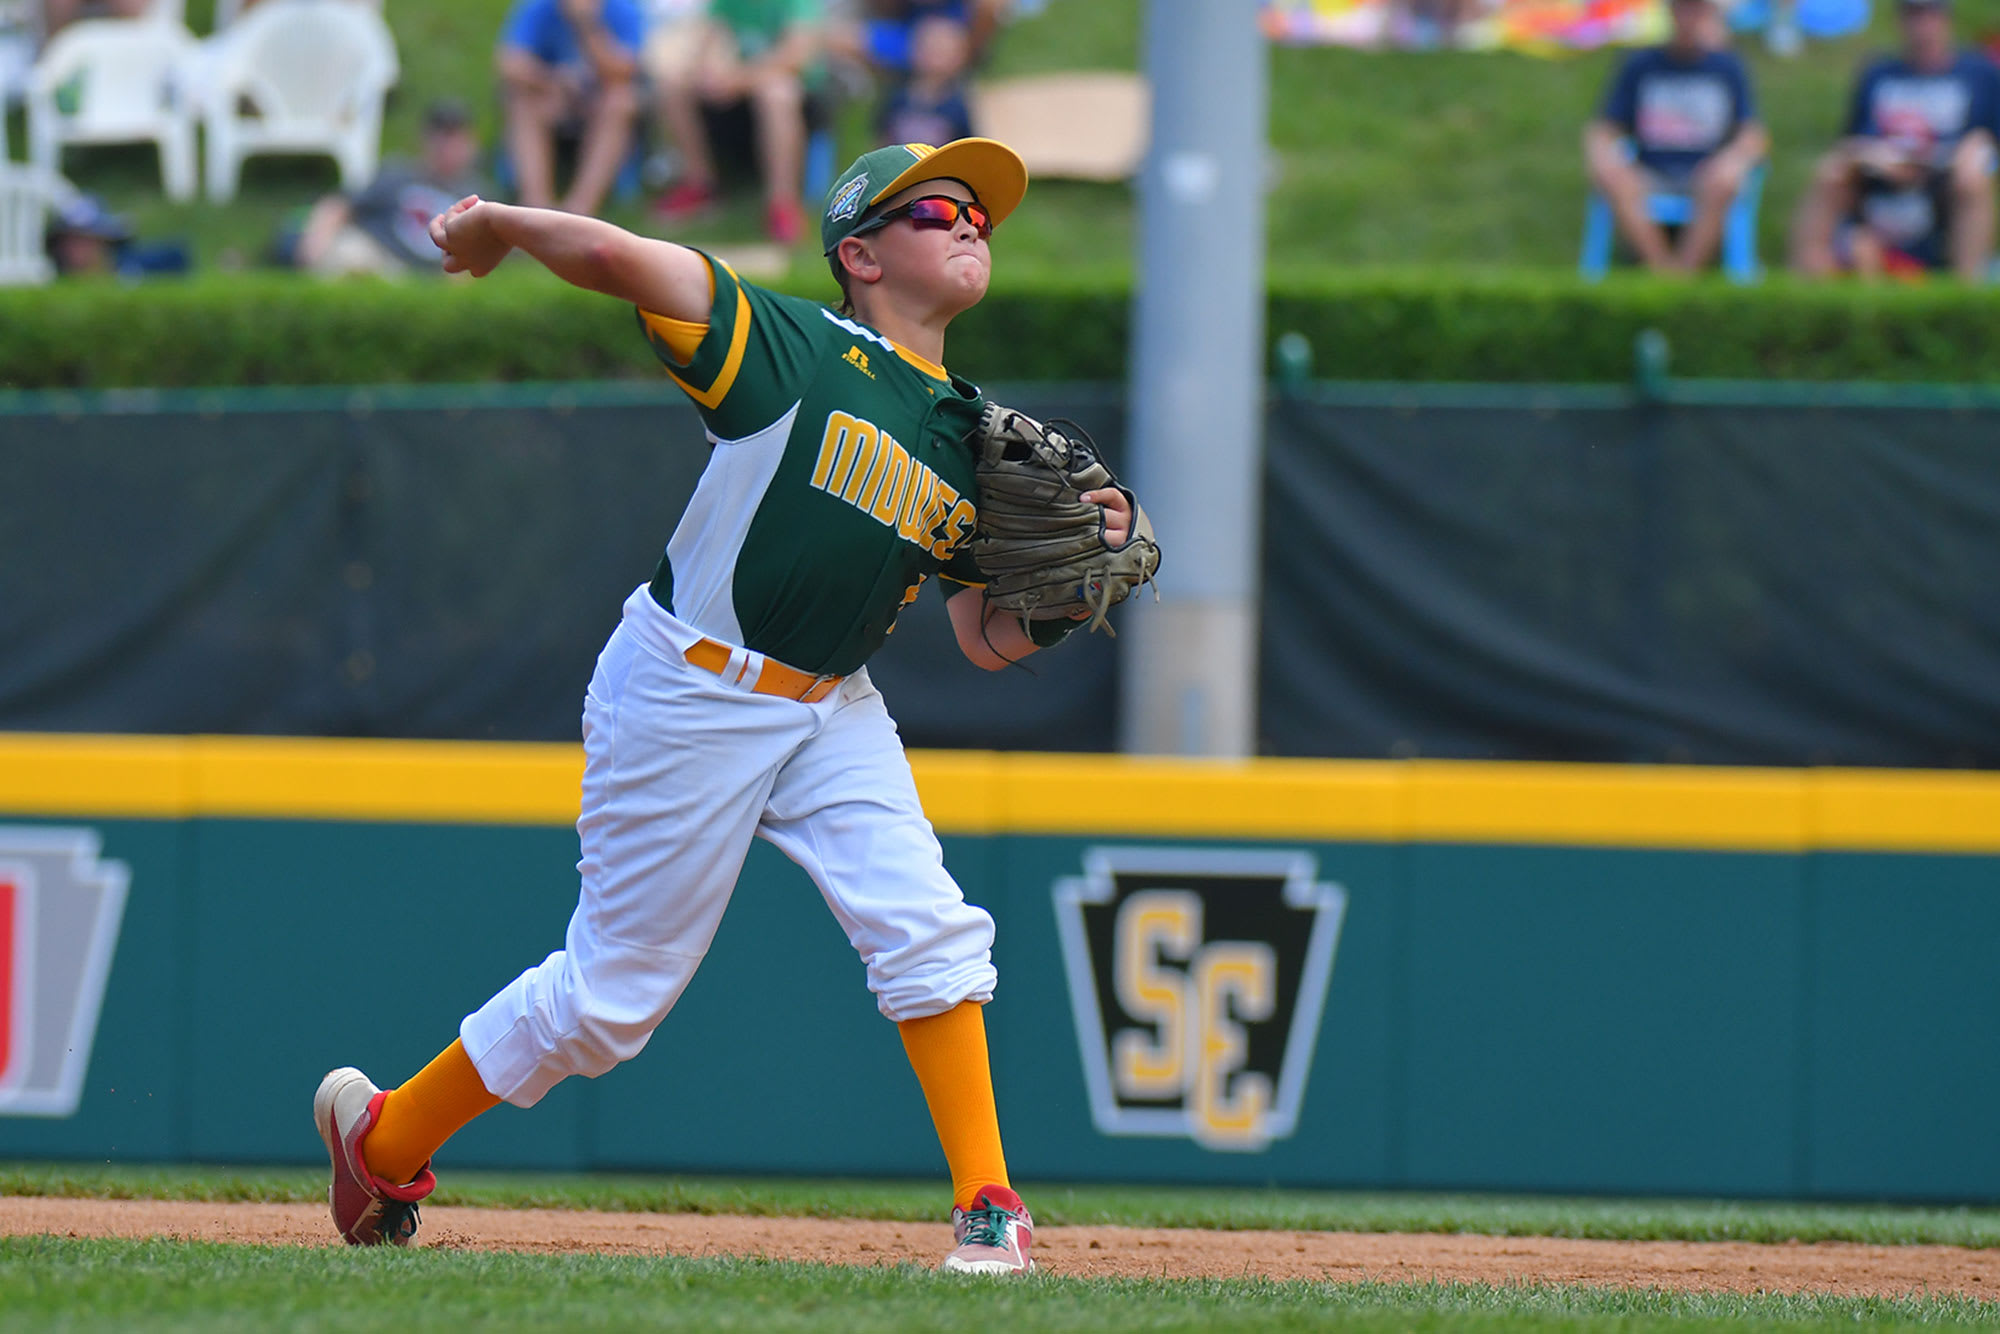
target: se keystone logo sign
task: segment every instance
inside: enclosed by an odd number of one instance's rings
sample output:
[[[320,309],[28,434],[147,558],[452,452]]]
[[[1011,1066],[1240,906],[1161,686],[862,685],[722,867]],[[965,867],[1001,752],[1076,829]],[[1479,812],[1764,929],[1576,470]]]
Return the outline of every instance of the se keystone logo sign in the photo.
[[[77,1111],[129,887],[129,869],[122,863],[99,859],[99,837],[90,830],[0,826],[0,1115],[67,1117]]]
[[[1191,1138],[1212,1151],[1257,1152],[1294,1133],[1312,1061],[1347,899],[1341,885],[1317,881],[1315,858],[1305,852],[1101,847],[1086,851],[1083,876],[1059,880],[1053,889],[1059,932],[1094,1123],[1107,1135]]]

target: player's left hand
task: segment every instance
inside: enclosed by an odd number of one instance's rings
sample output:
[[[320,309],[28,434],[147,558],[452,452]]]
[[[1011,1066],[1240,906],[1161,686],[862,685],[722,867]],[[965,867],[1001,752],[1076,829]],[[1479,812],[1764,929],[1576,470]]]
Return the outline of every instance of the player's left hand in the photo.
[[[1099,504],[1105,511],[1104,539],[1106,546],[1114,549],[1121,548],[1130,536],[1132,528],[1131,506],[1124,491],[1116,487],[1108,487],[1082,493],[1078,498],[1084,502]],[[1072,614],[1072,619],[1081,620],[1087,619],[1093,614],[1089,608],[1080,608]]]
[[[445,254],[441,265],[446,273],[468,273],[474,277],[483,277],[499,264],[513,248],[498,237],[491,223],[491,211],[502,206],[491,204],[472,194],[460,200],[431,221],[429,230],[432,241]]]
[[[1132,513],[1130,503],[1124,491],[1116,487],[1108,487],[1082,493],[1079,498],[1084,502],[1098,504],[1105,509],[1104,543],[1108,548],[1120,549],[1130,536],[1132,528]]]

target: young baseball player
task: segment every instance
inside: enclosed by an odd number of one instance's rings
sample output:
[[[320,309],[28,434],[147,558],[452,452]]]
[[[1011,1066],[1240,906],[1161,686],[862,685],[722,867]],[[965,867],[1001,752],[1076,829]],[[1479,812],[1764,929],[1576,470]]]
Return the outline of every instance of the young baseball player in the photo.
[[[338,1232],[351,1243],[407,1242],[434,1181],[430,1157],[457,1129],[502,1100],[528,1108],[568,1075],[596,1076],[638,1053],[681,994],[712,941],[753,836],[768,839],[807,870],[863,960],[880,1011],[898,1025],[952,1170],[955,1244],[944,1269],[1001,1274],[1031,1270],[1032,1217],[1009,1183],[995,1111],[981,1007],[994,993],[991,917],[963,900],[922,810],[895,727],[863,665],[932,575],[941,580],[958,646],[977,665],[997,670],[1059,640],[1072,624],[995,615],[966,549],[977,519],[972,430],[984,406],[977,386],[945,370],[945,329],[988,290],[991,230],[1020,204],[1028,179],[1019,157],[994,140],[886,147],[862,156],[838,179],[822,210],[822,245],[844,294],[841,310],[756,288],[701,251],[633,235],[590,217],[463,199],[430,225],[446,270],[483,276],[518,248],[570,282],[633,304],[644,335],[704,419],[711,458],[651,580],[631,594],[585,694],[579,900],[562,947],[463,1020],[458,1039],[401,1087],[382,1092],[357,1069],[333,1070],[318,1089],[313,1114],[332,1161],[331,1209]],[[1104,507],[1107,543],[1117,547],[1133,526],[1127,495],[1105,488],[1083,498]]]

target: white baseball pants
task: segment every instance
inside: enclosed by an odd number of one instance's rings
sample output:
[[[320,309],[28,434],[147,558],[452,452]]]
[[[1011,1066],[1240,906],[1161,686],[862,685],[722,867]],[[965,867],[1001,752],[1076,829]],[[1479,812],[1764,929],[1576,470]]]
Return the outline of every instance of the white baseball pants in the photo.
[[[600,1074],[638,1053],[679,998],[713,940],[753,837],[763,837],[807,870],[862,959],[880,1011],[893,1022],[929,1016],[993,994],[992,919],[966,900],[945,868],[893,722],[863,670],[814,705],[752,692],[683,660],[700,633],[663,610],[643,586],[626,602],[624,618],[600,655],[585,701],[579,898],[561,950],[529,969],[461,1023],[460,1037],[488,1090],[516,1106],[530,1107],[565,1076]],[[738,649],[752,664],[744,679],[754,683],[759,655]]]

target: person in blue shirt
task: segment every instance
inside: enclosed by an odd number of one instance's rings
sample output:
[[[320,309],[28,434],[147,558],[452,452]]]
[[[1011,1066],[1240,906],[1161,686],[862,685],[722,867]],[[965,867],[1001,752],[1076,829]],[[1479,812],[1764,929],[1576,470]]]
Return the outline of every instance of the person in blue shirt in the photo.
[[[1694,272],[1711,262],[1717,252],[1726,215],[1748,176],[1768,151],[1769,137],[1758,118],[1747,70],[1733,53],[1716,47],[1723,31],[1712,0],[1672,0],[1672,33],[1666,45],[1637,51],[1626,59],[1611,83],[1598,116],[1585,128],[1585,162],[1592,184],[1609,202],[1620,236],[1650,271]],[[1692,221],[1674,236],[1650,217],[1647,197],[1664,191],[1685,194],[1695,202]]]
[[[2000,122],[2000,71],[1987,58],[1956,47],[1945,0],[1900,0],[1899,13],[1904,48],[1899,55],[1876,60],[1861,72],[1851,100],[1842,140],[1821,159],[1794,224],[1793,263],[1800,272],[1819,276],[1848,269],[1869,277],[1890,270],[1950,269],[1969,281],[1982,280],[1993,253],[1995,234],[1994,170],[1996,122]]]
[[[635,83],[645,24],[634,0],[517,0],[502,30],[495,62],[503,85],[507,145],[517,184],[518,202],[527,207],[558,207],[567,212],[594,215],[614,182],[629,151],[640,101]],[[568,191],[557,201],[555,159],[558,136],[577,138],[577,165]]]
[[[971,30],[964,23],[948,14],[932,14],[916,22],[911,39],[907,74],[891,89],[876,114],[876,136],[880,144],[951,142],[974,135],[965,81],[970,55]]]

